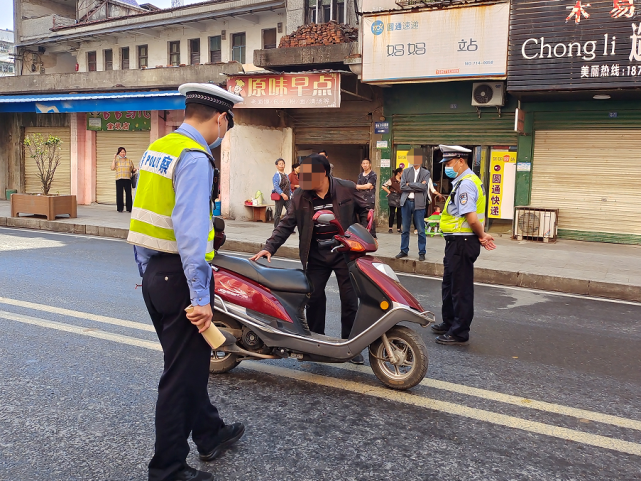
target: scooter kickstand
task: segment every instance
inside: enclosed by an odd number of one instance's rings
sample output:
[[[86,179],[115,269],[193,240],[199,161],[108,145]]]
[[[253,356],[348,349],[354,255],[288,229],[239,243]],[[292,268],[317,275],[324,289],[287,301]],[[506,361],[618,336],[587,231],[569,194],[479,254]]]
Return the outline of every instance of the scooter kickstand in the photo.
[[[387,352],[389,356],[389,359],[392,364],[396,364],[398,362],[395,354],[387,336],[385,332],[382,336],[383,343]]]

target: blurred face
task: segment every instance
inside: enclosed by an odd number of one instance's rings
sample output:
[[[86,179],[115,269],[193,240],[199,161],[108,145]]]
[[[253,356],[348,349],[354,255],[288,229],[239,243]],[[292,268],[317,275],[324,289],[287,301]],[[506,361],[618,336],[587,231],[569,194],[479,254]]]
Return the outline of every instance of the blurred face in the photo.
[[[126,150],[121,150],[119,154],[120,157],[125,158],[126,156]]]
[[[297,166],[294,170],[296,174],[300,174],[301,167],[299,166],[301,165]]]
[[[217,130],[217,137],[222,138],[224,137],[228,129],[228,124],[227,113],[222,113],[224,114],[220,114],[217,120],[218,129]]]
[[[368,159],[364,159],[361,164],[362,169],[365,171],[367,171],[371,169],[371,164],[369,160]]]
[[[285,162],[281,160],[277,163],[277,167],[279,171],[283,171],[285,167]]]
[[[326,176],[326,172],[322,165],[316,164],[303,164],[300,168],[300,187],[304,190],[315,190],[320,189]]]
[[[413,155],[412,157],[408,156],[408,162],[411,162],[414,167],[416,168],[421,166],[422,164],[422,156],[418,155]]]

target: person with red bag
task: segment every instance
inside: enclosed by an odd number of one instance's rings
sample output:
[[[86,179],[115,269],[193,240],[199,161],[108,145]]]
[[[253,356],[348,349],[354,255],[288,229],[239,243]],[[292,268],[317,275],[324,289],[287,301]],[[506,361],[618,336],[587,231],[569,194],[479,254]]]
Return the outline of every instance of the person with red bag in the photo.
[[[283,208],[284,206],[286,213],[288,208],[291,195],[291,190],[289,178],[285,173],[285,162],[282,158],[278,158],[275,163],[277,170],[272,179],[273,187],[271,199],[275,201],[274,228],[278,226]]]

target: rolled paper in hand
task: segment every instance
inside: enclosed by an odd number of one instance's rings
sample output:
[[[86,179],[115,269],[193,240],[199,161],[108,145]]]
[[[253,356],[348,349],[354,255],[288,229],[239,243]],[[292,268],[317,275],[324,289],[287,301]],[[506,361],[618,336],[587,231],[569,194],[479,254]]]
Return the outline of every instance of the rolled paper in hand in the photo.
[[[222,346],[226,339],[219,329],[212,322],[206,330],[201,333],[206,341],[213,349],[217,349],[218,347]],[[194,308],[190,304],[184,311],[188,313],[194,310]]]

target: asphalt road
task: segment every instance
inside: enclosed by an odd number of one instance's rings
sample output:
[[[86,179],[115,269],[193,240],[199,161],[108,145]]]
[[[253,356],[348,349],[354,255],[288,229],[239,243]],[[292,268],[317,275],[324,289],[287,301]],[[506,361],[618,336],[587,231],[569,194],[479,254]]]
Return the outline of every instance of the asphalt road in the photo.
[[[641,480],[641,305],[490,286],[476,286],[476,313],[469,346],[437,346],[430,331],[416,327],[429,346],[430,365],[425,382],[403,395],[383,387],[367,367],[278,361],[244,363],[228,374],[210,378],[209,394],[226,421],[243,421],[247,427],[245,438],[213,464],[201,464],[192,453],[188,461],[194,466],[215,473],[218,480]],[[130,247],[122,241],[5,229],[0,229],[0,474],[0,480],[143,480],[153,449],[153,424],[156,387],[162,368],[162,357],[137,284],[139,278]],[[401,280],[428,309],[439,311],[440,281],[402,275]],[[339,333],[337,289],[330,284],[329,334]],[[275,265],[294,267],[293,262],[275,261]]]

